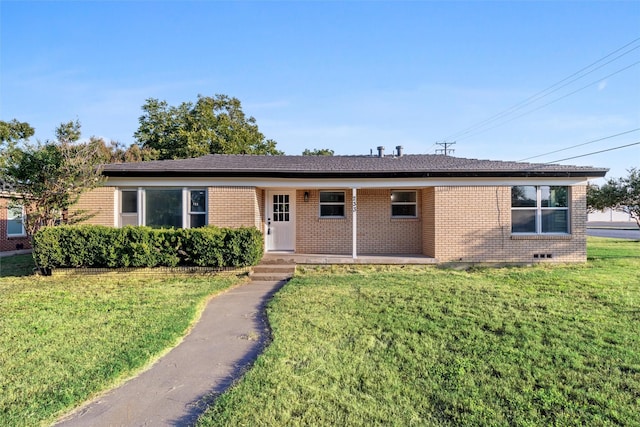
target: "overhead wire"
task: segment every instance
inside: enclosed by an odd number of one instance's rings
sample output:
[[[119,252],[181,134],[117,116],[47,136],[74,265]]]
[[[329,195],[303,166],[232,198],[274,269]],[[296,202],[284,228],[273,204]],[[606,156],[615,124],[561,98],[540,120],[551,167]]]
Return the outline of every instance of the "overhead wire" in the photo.
[[[632,48],[601,65],[585,73],[584,72],[610,57],[639,41],[639,37],[572,74],[541,91],[540,91],[520,102],[490,117],[451,135],[444,139],[459,139],[463,136],[473,132],[475,129],[484,127],[490,123],[497,121],[518,111],[535,102],[556,92],[562,88],[584,77],[639,48],[639,45]],[[608,76],[598,79],[596,83],[618,73],[616,72]],[[538,108],[516,117],[516,119],[539,109]],[[473,135],[486,131],[484,130],[473,133]],[[575,91],[565,96],[570,96],[578,91]],[[619,72],[631,67],[630,66],[618,71]],[[485,130],[493,129],[497,125]],[[510,122],[512,119],[499,125]],[[564,99],[563,96],[557,100]],[[549,103],[543,106],[551,104]]]
[[[564,148],[533,156],[517,160],[519,162],[537,158],[542,157],[564,151],[594,143],[606,140],[634,132],[640,131],[640,127],[626,131],[592,140],[582,143],[574,145]]]
[[[597,79],[577,89],[551,101],[509,119],[495,125],[472,133],[466,137],[474,136],[504,125],[524,116],[540,110],[550,105],[562,100],[602,81],[637,65],[640,64],[640,60],[635,62],[606,76]]]
[[[578,158],[585,157],[610,151],[612,151],[637,145],[640,145],[640,141],[620,146],[610,148],[598,151],[585,154],[566,158],[552,161],[551,162],[547,162],[544,164],[548,164],[557,163],[563,161],[570,160]]]

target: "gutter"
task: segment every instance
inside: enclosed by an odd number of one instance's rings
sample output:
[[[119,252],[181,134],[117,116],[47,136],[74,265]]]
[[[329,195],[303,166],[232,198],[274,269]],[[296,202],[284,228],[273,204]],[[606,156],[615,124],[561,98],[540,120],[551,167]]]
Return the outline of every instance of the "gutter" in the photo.
[[[184,177],[229,178],[289,178],[314,179],[331,178],[335,179],[358,178],[590,178],[598,178],[606,176],[607,170],[576,171],[534,171],[530,170],[518,171],[454,171],[378,172],[347,171],[327,172],[292,171],[220,170],[132,170],[125,171],[116,170],[103,170],[102,175],[109,177]]]

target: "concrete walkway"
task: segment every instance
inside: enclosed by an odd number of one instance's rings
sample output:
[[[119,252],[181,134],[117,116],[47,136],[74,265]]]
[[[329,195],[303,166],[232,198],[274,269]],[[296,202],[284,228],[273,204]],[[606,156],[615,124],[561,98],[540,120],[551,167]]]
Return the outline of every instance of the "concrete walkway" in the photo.
[[[256,281],[236,287],[210,300],[201,317],[191,332],[180,344],[159,360],[148,370],[69,415],[55,425],[60,427],[83,426],[101,427],[114,426],[192,426],[198,417],[215,398],[230,386],[257,357],[270,337],[264,311],[267,301],[287,280],[269,281]]]

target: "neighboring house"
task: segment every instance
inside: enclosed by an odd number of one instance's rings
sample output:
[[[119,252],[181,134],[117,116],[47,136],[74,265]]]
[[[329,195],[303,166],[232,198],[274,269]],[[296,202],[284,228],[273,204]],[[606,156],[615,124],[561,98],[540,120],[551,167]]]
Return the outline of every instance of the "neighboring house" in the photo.
[[[22,220],[24,216],[24,207],[20,205],[10,204],[12,193],[10,188],[2,182],[0,182],[0,252],[8,252],[24,250],[30,248],[30,240],[27,236]]]
[[[402,155],[400,146],[397,154],[370,156],[292,156],[210,155],[191,159],[105,165],[103,173],[107,178],[104,186],[82,196],[78,208],[97,212],[90,222],[112,226],[145,225],[156,227],[197,227],[207,224],[222,226],[255,226],[264,232],[266,252],[288,251],[303,254],[341,254],[354,257],[367,254],[418,254],[444,262],[528,262],[535,261],[582,262],[586,260],[586,180],[604,176],[608,170],[602,168],[465,159],[440,155]]]

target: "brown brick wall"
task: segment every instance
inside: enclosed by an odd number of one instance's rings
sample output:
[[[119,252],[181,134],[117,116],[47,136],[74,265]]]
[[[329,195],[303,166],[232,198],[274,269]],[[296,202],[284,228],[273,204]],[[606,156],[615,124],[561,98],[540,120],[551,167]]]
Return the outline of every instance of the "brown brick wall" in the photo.
[[[304,202],[304,191],[300,190],[296,192],[296,252],[300,253],[339,254],[352,254],[352,213],[350,208],[351,190],[345,190],[345,218],[319,219],[319,190],[309,190],[309,200]]]
[[[436,250],[435,233],[435,188],[431,187],[422,190],[422,215],[423,219],[422,238],[422,243],[423,247],[422,252],[425,256],[435,257]]]
[[[543,261],[562,262],[586,262],[586,236],[585,232],[586,210],[586,186],[573,187],[571,192],[572,198],[570,213],[571,217],[571,236],[525,236],[511,235],[511,203],[509,186],[495,187],[477,187],[436,187],[434,204],[435,238],[435,257],[442,262],[458,261],[469,262],[535,262],[534,254],[551,254],[552,258]]]
[[[110,226],[114,226],[114,199],[116,192],[116,187],[99,187],[82,194],[79,200],[70,210],[73,211],[83,210],[96,215],[84,222],[86,224],[90,224]]]
[[[253,187],[208,187],[208,220],[209,224],[221,227],[230,227],[253,226],[262,229],[262,222],[261,207],[263,197],[262,191]]]
[[[30,249],[30,239],[26,237],[8,237],[7,232],[8,207],[9,199],[0,196],[0,252],[13,251],[20,249]]]
[[[256,189],[256,194],[257,202],[255,208],[255,213],[257,220],[258,224],[256,225],[260,231],[265,232],[264,222],[265,214],[265,191],[262,189]]]
[[[357,223],[358,231],[358,253],[365,254],[422,254],[422,220],[421,191],[417,191],[417,204],[418,214],[417,218],[391,218],[391,189],[365,189],[357,191],[358,203]]]
[[[358,209],[357,215],[358,241],[358,254],[416,254],[422,252],[421,192],[418,190],[418,219],[399,219],[391,218],[391,206],[390,201],[391,189],[364,189],[357,191]],[[300,190],[296,192],[296,252],[301,253],[321,253],[352,254],[352,211],[351,206],[352,192],[349,188],[345,193],[345,218],[323,219],[319,217],[319,190],[309,190],[309,201],[304,201],[304,191]]]

